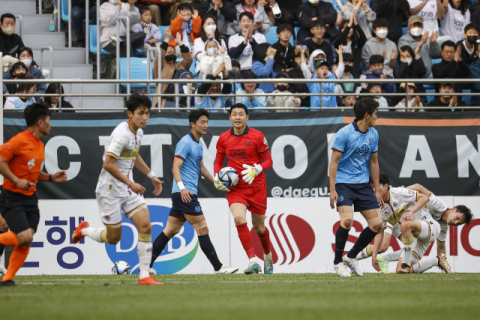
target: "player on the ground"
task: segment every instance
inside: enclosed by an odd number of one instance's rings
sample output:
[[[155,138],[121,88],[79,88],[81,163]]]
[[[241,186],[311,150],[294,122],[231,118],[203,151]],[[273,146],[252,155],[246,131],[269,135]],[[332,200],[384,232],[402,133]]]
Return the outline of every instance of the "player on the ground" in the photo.
[[[265,216],[267,204],[267,191],[264,171],[272,167],[272,160],[267,141],[263,133],[248,126],[247,121],[249,117],[247,108],[243,103],[233,104],[229,111],[232,124],[232,128],[221,134],[216,146],[217,150],[214,169],[215,175],[214,179],[216,188],[221,191],[229,191],[223,184],[218,180],[218,174],[221,169],[226,155],[228,162],[227,166],[232,167],[242,176],[237,185],[230,190],[226,196],[233,215],[239,238],[250,261],[248,267],[243,273],[248,274],[261,272],[261,268],[256,259],[250,231],[247,226],[246,215],[247,208],[251,213],[253,226],[260,239],[264,252],[264,274],[273,274],[273,264],[269,231],[265,225]]]
[[[379,203],[383,205],[383,201],[379,193],[375,194],[369,183],[369,171],[375,177],[374,182],[375,186],[379,185],[378,178],[379,173],[378,154],[378,146],[379,136],[377,131],[374,127],[377,117],[378,102],[370,98],[366,98],[357,102],[354,107],[355,117],[354,122],[340,129],[336,134],[332,149],[332,156],[329,173],[330,181],[330,205],[333,210],[336,202],[337,209],[340,215],[341,223],[336,233],[336,244],[334,266],[337,273],[340,277],[351,277],[346,265],[357,275],[362,276],[364,272],[358,267],[355,256],[371,242],[382,228],[382,221],[380,216]],[[367,221],[368,227],[363,230],[353,247],[346,256],[342,257],[349,232],[353,222],[353,203],[355,211],[360,211]]]
[[[204,165],[203,158],[203,145],[200,141],[201,137],[206,134],[208,129],[209,113],[205,109],[193,110],[189,115],[189,122],[192,129],[177,143],[175,153],[172,172],[174,177],[171,197],[172,199],[172,206],[166,226],[162,232],[155,240],[153,244],[153,249],[152,258],[150,263],[151,273],[156,273],[152,267],[155,261],[160,255],[171,238],[180,231],[186,220],[190,223],[197,233],[201,249],[214,268],[216,274],[226,274],[235,273],[239,269],[226,267],[220,262],[214,247],[209,236],[209,230],[199,202],[197,198],[198,183],[200,175],[204,176],[209,182],[214,183],[213,178]]]
[[[142,173],[150,178],[155,188],[153,194],[157,196],[162,193],[162,183],[150,169],[139,154],[143,132],[142,128],[146,127],[150,115],[151,101],[146,96],[135,93],[126,101],[128,120],[119,124],[113,131],[105,148],[103,167],[96,188],[96,197],[102,222],[107,228],[91,228],[86,220],[82,222],[72,235],[72,241],[77,244],[85,235],[100,243],[116,244],[121,240],[122,232],[122,211],[135,225],[139,232],[137,250],[139,258],[139,285],[163,285],[150,277],[148,271],[152,254],[151,227],[149,212],[143,196],[145,188],[139,184],[134,182],[132,170],[134,166]]]
[[[39,139],[49,134],[51,128],[50,117],[51,113],[46,105],[35,103],[25,108],[24,113],[27,129],[13,137],[7,142],[0,146],[0,173],[5,177],[0,202],[0,210],[4,219],[11,231],[0,234],[0,244],[8,246],[15,246],[9,261],[9,266],[0,286],[15,286],[13,279],[18,270],[22,267],[28,255],[35,231],[36,232],[40,217],[36,187],[38,181],[65,182],[67,178],[65,171],[59,171],[52,175],[41,171],[45,156],[43,142]]]

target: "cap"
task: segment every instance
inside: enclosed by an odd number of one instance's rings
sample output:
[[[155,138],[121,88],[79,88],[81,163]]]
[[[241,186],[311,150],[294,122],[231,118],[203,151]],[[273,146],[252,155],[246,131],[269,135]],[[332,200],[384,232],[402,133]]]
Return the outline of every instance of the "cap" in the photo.
[[[414,87],[416,90],[416,86],[415,83],[408,83],[409,88],[410,87]],[[404,88],[405,87],[405,83],[401,83],[400,86],[400,88]]]
[[[244,72],[242,75],[244,79],[257,79],[257,78],[256,74],[251,71],[247,71],[249,72]]]
[[[324,60],[318,60],[316,61],[315,62],[315,69],[319,68],[320,66],[325,65],[329,68],[330,68],[330,63],[328,61]]]
[[[416,15],[412,15],[408,20],[408,24],[421,23],[423,26],[423,18],[420,16]]]
[[[450,82],[443,82],[440,84],[440,88],[441,87],[448,85],[452,87],[454,87],[454,84]]]

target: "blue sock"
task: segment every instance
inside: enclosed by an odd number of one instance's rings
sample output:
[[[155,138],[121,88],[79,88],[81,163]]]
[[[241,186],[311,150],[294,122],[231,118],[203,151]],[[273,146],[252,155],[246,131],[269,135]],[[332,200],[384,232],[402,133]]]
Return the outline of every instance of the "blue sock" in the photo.
[[[222,264],[219,260],[214,247],[210,239],[208,234],[206,235],[198,236],[199,242],[200,242],[200,246],[206,257],[207,257],[214,268],[215,271],[221,270]]]

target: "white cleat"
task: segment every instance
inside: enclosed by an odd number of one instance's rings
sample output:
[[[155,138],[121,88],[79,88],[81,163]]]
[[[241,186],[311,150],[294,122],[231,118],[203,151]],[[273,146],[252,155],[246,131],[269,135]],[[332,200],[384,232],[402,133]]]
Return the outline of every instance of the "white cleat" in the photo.
[[[348,271],[347,267],[344,262],[340,262],[339,264],[335,265],[334,264],[334,268],[337,274],[341,277],[351,277],[351,273]]]
[[[356,257],[356,260],[362,260],[370,257],[370,255],[368,255],[367,250],[365,247]]]
[[[358,276],[363,276],[363,272],[359,267],[357,263],[357,260],[355,259],[350,258],[345,255],[344,257],[343,255],[343,261],[351,270],[354,273]]]
[[[157,273],[155,269],[153,268],[149,268],[148,270],[149,274],[151,277],[156,275]]]
[[[233,268],[222,266],[220,270],[213,272],[216,274],[231,274],[235,273],[240,269],[238,268]]]

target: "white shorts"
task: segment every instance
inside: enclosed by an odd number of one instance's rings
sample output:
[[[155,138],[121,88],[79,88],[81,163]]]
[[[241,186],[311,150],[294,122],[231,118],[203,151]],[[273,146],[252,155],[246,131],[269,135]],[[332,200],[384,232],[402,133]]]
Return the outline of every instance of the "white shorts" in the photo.
[[[425,220],[421,221],[422,229],[420,235],[415,240],[412,246],[412,260],[418,263],[429,248],[430,244],[436,240],[440,234],[441,228],[440,224],[434,220]]]
[[[127,196],[122,198],[116,197],[110,197],[97,193],[96,197],[102,222],[107,226],[113,228],[117,228],[121,227],[122,219],[122,212],[125,213],[126,217],[130,219],[133,215],[147,206],[143,197],[143,196],[133,193]]]

